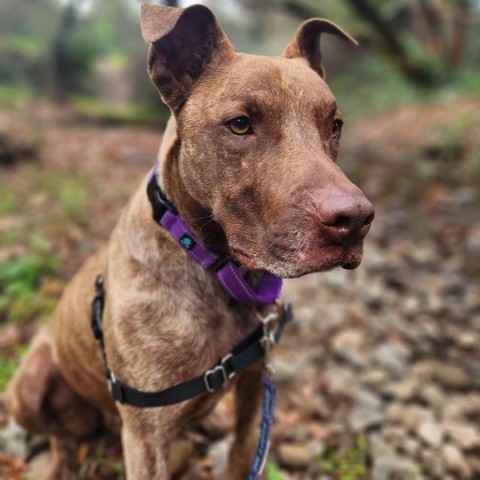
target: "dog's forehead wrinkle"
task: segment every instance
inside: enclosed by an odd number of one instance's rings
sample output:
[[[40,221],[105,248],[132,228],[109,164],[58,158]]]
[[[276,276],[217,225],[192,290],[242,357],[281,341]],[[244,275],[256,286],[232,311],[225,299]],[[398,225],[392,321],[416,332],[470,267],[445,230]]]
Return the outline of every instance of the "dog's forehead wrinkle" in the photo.
[[[286,103],[292,109],[307,113],[313,110],[330,113],[335,100],[328,87],[321,77],[308,66],[307,62],[299,59],[291,60],[280,57],[266,57],[243,54],[237,54],[225,64],[216,69],[209,70],[199,81],[193,93],[191,103],[195,103],[206,117],[218,115],[221,111],[230,110],[234,111],[249,106],[255,109],[284,112]]]

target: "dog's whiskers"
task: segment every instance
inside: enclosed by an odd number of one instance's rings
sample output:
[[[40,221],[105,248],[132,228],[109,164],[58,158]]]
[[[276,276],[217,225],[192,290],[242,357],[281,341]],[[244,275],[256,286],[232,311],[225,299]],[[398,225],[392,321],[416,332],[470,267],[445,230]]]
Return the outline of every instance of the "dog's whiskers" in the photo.
[[[204,229],[205,228],[211,223],[215,221],[215,218],[213,216],[209,216],[212,217],[205,223],[200,227],[200,231],[203,231]],[[209,218],[207,217],[202,217],[205,218]]]
[[[214,215],[212,214],[211,214],[204,216],[200,217],[196,217],[191,220],[195,221],[198,221],[207,219],[214,220]]]

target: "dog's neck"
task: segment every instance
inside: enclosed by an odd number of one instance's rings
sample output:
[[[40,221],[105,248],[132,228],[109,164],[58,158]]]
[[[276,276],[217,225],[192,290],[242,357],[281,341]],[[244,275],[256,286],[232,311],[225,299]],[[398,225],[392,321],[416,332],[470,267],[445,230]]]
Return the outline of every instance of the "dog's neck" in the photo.
[[[166,128],[158,156],[158,162],[160,167],[158,180],[161,187],[169,199],[174,203],[183,219],[192,229],[198,237],[205,248],[224,257],[230,254],[227,241],[222,228],[212,217],[212,212],[201,205],[191,196],[183,181],[179,172],[178,160],[181,144],[181,140],[178,134],[177,124],[173,115],[169,121]]]

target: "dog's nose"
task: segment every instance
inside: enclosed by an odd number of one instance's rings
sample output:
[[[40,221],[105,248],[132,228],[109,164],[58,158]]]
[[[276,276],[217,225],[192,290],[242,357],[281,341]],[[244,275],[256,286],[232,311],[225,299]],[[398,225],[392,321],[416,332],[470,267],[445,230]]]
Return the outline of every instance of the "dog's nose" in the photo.
[[[367,234],[375,215],[374,207],[361,192],[359,194],[339,193],[333,193],[316,201],[316,207],[318,218],[317,222],[323,233],[333,241],[342,243],[351,240],[362,240]]]

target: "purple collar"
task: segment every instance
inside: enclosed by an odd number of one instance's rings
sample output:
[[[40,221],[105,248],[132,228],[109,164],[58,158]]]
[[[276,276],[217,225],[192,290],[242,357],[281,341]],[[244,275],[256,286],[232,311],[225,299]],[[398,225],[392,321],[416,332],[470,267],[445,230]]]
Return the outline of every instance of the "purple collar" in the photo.
[[[155,165],[147,186],[147,193],[152,207],[154,220],[165,228],[182,248],[205,269],[211,269],[215,274],[219,282],[230,296],[236,300],[247,305],[268,304],[274,303],[280,295],[282,284],[282,279],[269,273],[263,273],[257,292],[253,290],[243,276],[236,262],[230,259],[222,260],[220,256],[205,249],[189,226],[184,221],[174,206],[166,197],[157,182],[157,174],[158,164]]]

